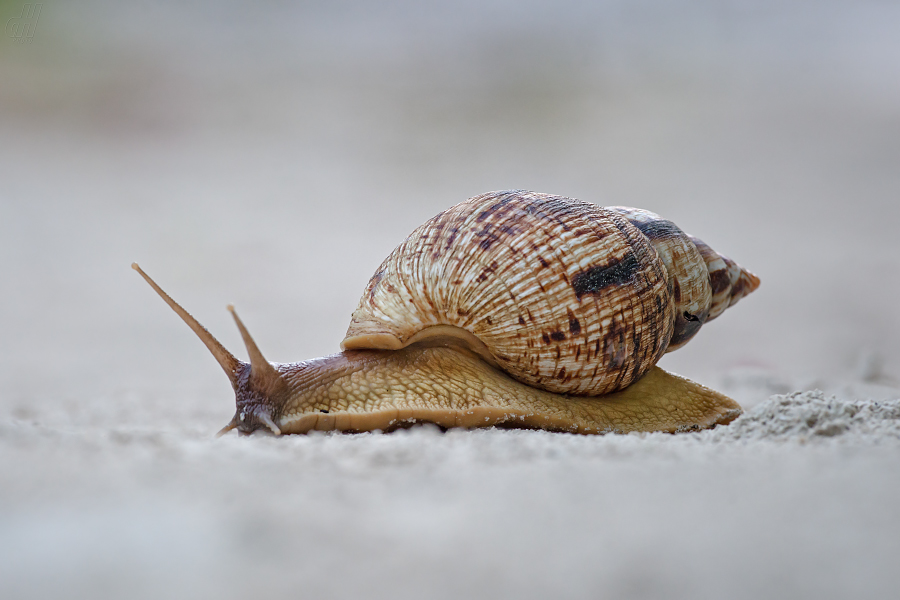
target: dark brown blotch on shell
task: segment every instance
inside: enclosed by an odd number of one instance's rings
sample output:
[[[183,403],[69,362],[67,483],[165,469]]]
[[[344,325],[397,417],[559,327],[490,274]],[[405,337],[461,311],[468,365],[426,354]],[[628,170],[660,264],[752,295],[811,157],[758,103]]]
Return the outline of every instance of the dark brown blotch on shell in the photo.
[[[514,193],[507,193],[502,199],[481,211],[476,217],[476,222],[482,222],[496,213],[501,212],[503,208],[509,205],[518,199],[518,196]]]
[[[481,240],[479,244],[479,248],[484,251],[489,250],[491,246],[497,239],[497,237],[493,235],[487,235]]]
[[[569,326],[570,332],[574,335],[580,334],[581,330],[581,326],[579,320],[573,316],[570,316],[569,321]]]
[[[449,251],[455,241],[457,237],[459,232],[459,228],[455,226],[450,228],[450,234],[447,238],[443,250],[444,252]],[[440,250],[436,249],[433,255],[436,259],[440,254]]]
[[[498,267],[498,263],[494,260],[488,267],[484,267],[482,271],[476,279],[476,283],[481,283],[487,279]]]
[[[732,284],[731,295],[733,302],[735,298],[739,298],[743,297],[743,290],[745,282],[744,277],[738,277],[737,281]]]
[[[663,219],[657,219],[647,222],[643,222],[637,219],[633,220],[628,220],[651,240],[655,241],[683,235],[683,232],[673,222]]]
[[[610,265],[600,265],[591,267],[575,275],[570,282],[579,300],[586,294],[595,294],[601,292],[605,289],[614,286],[620,286],[631,282],[637,272],[641,271],[641,265],[633,253],[628,252],[623,258]]]
[[[519,233],[518,229],[512,224],[508,222],[505,222],[498,227],[499,232],[505,236],[513,237]]]
[[[717,296],[726,291],[730,287],[731,283],[728,270],[723,268],[712,271],[709,273],[709,277],[712,295]]]

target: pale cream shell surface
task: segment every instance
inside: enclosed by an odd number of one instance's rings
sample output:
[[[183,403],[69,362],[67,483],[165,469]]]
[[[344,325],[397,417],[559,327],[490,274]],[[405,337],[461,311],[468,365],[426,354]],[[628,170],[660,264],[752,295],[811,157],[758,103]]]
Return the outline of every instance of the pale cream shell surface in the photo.
[[[649,240],[621,215],[589,203],[547,194],[516,191],[483,194],[455,206],[424,223],[387,257],[369,283],[353,315],[342,349],[401,348],[431,335],[460,338],[521,382],[554,392],[581,395],[600,395],[624,388],[645,374],[665,352],[674,327],[671,291],[666,269]]]

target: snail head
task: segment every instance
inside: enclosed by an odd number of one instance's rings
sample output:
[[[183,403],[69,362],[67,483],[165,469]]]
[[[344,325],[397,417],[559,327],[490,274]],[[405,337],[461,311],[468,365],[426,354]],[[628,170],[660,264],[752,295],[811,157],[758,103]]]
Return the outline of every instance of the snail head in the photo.
[[[238,316],[233,306],[228,306],[243,339],[251,362],[240,361],[221,344],[211,333],[155,283],[135,262],[131,265],[197,335],[210,351],[228,376],[236,395],[236,413],[228,425],[218,432],[217,437],[235,428],[242,433],[249,433],[261,429],[280,436],[281,432],[275,422],[288,395],[288,387],[282,375],[275,366],[265,359],[252,337]]]

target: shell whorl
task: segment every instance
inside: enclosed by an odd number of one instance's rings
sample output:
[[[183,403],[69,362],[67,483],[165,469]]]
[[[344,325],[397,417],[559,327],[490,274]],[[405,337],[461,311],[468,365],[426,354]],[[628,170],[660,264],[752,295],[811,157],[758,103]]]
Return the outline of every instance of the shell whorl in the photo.
[[[672,300],[674,308],[674,331],[666,352],[680,348],[690,340],[707,320],[712,298],[711,286],[705,261],[694,242],[679,228],[673,223],[649,211],[629,207],[616,206],[608,208],[624,217],[642,232],[651,242],[665,265],[672,290]]]
[[[614,206],[607,209],[622,215],[649,239],[665,264],[671,285],[675,319],[674,332],[666,352],[681,348],[698,332],[702,325],[718,316],[727,308],[757,288],[760,282],[756,276],[742,268],[730,259],[717,253],[701,240],[685,233],[672,222],[650,211],[630,207]]]
[[[626,387],[646,372],[664,352],[672,333],[672,311],[666,272],[649,240],[625,219],[596,205],[551,195],[515,191],[483,194],[451,208],[418,227],[382,264],[369,283],[352,320],[342,348],[402,348],[428,327],[443,325],[466,330],[482,341],[501,368],[524,383],[561,393],[597,395]]]
[[[710,321],[721,315],[724,310],[735,304],[741,299],[757,289],[760,283],[758,277],[740,266],[728,257],[719,254],[702,241],[695,237],[687,236],[697,248],[706,264],[711,288],[711,302],[709,311],[706,321]]]
[[[710,315],[714,293],[705,266],[703,250],[672,224],[668,229],[657,215],[635,209],[608,209],[574,199],[523,191],[485,193],[450,208],[420,226],[386,258],[368,284],[341,345],[343,349],[381,348],[398,349],[427,338],[458,339],[521,382],[557,393],[599,395],[625,388],[645,374],[676,341],[684,344]]]

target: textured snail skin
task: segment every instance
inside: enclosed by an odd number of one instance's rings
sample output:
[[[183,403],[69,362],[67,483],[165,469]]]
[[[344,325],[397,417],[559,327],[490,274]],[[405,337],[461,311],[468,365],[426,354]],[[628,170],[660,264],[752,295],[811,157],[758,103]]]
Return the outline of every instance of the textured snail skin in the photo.
[[[521,427],[590,434],[639,431],[686,431],[728,423],[742,412],[738,404],[724,395],[655,367],[662,354],[686,344],[700,328],[760,285],[757,277],[652,212],[626,207],[603,208],[568,198],[517,190],[482,194],[447,210],[417,228],[382,264],[369,283],[353,316],[340,354],[296,363],[270,363],[265,359],[232,307],[231,311],[249,353],[250,363],[239,361],[136,265],[132,265],[202,340],[230,379],[236,395],[236,415],[222,431],[303,433],[314,430],[364,431],[393,429],[422,421],[445,427]]]
[[[283,407],[268,415],[281,433],[304,433],[314,430],[356,432],[376,430],[387,431],[417,422],[430,422],[446,428],[499,426],[542,429],[585,434],[642,431],[674,432],[706,428],[730,422],[742,412],[738,404],[723,395],[656,367],[627,389],[600,397],[567,396],[548,392],[522,384],[462,348],[415,346],[396,351],[351,351],[306,362],[277,366],[291,389]],[[242,413],[250,429],[261,423],[257,411],[271,411],[276,407],[246,404]]]

